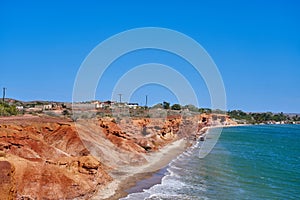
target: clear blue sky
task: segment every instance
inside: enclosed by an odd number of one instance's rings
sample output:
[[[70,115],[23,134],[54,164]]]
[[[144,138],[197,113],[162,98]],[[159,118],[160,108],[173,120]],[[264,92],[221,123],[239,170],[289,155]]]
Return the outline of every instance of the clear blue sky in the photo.
[[[25,100],[46,100],[71,101],[73,85],[77,72],[82,62],[91,50],[102,41],[115,34],[133,28],[149,26],[170,28],[181,32],[193,38],[203,46],[211,56],[220,70],[226,88],[228,109],[241,109],[247,111],[300,112],[300,2],[286,0],[278,1],[146,1],[106,1],[84,1],[80,3],[72,1],[8,1],[0,1],[0,62],[1,70],[0,87],[7,87],[7,97]],[[144,103],[144,93],[150,93],[152,98],[149,103],[156,103],[162,99],[175,103],[176,99],[171,91],[156,85],[148,86],[138,89],[132,97],[132,101]],[[97,97],[103,100],[109,97],[109,88],[112,87],[115,74],[111,73],[106,78],[108,86],[106,92],[97,91]],[[203,106],[209,106],[209,100],[205,86],[201,86],[199,95]],[[129,55],[122,65],[127,64],[128,70],[133,63]],[[168,55],[162,54],[155,61],[168,59]],[[151,62],[151,55],[139,61]],[[169,59],[171,63],[178,58]]]

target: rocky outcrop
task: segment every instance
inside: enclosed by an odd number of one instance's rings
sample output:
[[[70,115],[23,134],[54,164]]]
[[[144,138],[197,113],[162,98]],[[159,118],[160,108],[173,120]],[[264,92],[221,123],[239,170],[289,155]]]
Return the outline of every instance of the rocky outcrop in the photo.
[[[73,123],[64,120],[56,119],[57,120],[38,119],[26,122],[16,120],[10,121],[1,121],[0,126],[0,184],[0,199],[82,199],[86,199],[92,196],[96,190],[109,183],[112,179],[107,172],[108,168],[91,155],[82,142]]]
[[[99,125],[102,129],[105,134],[106,138],[116,145],[124,150],[132,152],[145,153],[151,151],[155,151],[175,140],[184,136],[179,134],[180,127],[182,123],[182,119],[181,116],[171,116],[166,119],[162,118],[146,118],[136,119],[124,118],[116,122],[116,120],[112,118],[103,118],[99,119]]]
[[[0,161],[0,199],[7,200],[12,200],[16,198],[16,187],[14,177],[15,172],[15,168],[10,162],[1,160]]]

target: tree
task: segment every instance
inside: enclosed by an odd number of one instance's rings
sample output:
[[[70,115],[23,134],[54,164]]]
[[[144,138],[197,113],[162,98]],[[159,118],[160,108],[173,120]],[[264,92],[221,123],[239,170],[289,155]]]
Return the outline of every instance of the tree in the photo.
[[[173,104],[171,107],[172,110],[181,110],[181,105],[179,104]]]
[[[199,112],[208,114],[212,113],[212,110],[209,108],[199,108]]]
[[[294,121],[300,121],[300,117],[297,115],[295,116],[293,116],[292,119]]]
[[[1,102],[0,105],[0,115],[5,116],[17,115],[18,113],[18,111],[16,107],[12,105],[10,105],[4,102]]]
[[[164,100],[163,104],[163,108],[166,109],[170,109],[170,103],[169,102],[165,102]]]
[[[151,107],[154,108],[164,108],[162,103],[159,103],[153,106]]]
[[[194,112],[198,112],[199,110],[197,107],[191,104],[189,104],[182,107],[184,109],[188,109],[190,111]]]

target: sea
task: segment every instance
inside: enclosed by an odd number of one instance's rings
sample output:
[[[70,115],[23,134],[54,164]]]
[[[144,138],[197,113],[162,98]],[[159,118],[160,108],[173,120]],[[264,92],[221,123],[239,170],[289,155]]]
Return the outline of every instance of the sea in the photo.
[[[206,200],[210,199],[215,200],[239,199],[260,200],[270,199],[295,200],[300,199],[300,125],[255,125],[253,126],[244,126],[223,128],[222,133],[217,143],[211,152],[205,158],[199,158],[199,151],[203,142],[199,141],[193,146],[173,160],[166,168],[162,169],[156,173],[151,178],[143,180],[137,183],[137,186],[128,191],[130,194],[122,200],[140,200]],[[141,189],[138,185],[146,185],[152,182],[152,187],[145,189]]]

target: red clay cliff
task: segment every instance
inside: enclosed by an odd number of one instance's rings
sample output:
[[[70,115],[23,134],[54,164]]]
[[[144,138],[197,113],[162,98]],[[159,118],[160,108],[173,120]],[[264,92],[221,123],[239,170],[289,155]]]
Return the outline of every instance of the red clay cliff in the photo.
[[[118,120],[108,117],[85,120],[79,120],[75,123],[65,118],[27,116],[0,118],[0,199],[89,199],[99,190],[110,182],[113,178],[108,174],[112,170],[127,165],[140,165],[146,162],[143,155],[158,150],[164,146],[178,139],[183,138],[195,139],[202,128],[212,123],[212,116],[206,114],[191,117],[169,116],[165,119],[155,118],[128,118]],[[232,123],[226,116],[223,120]]]

